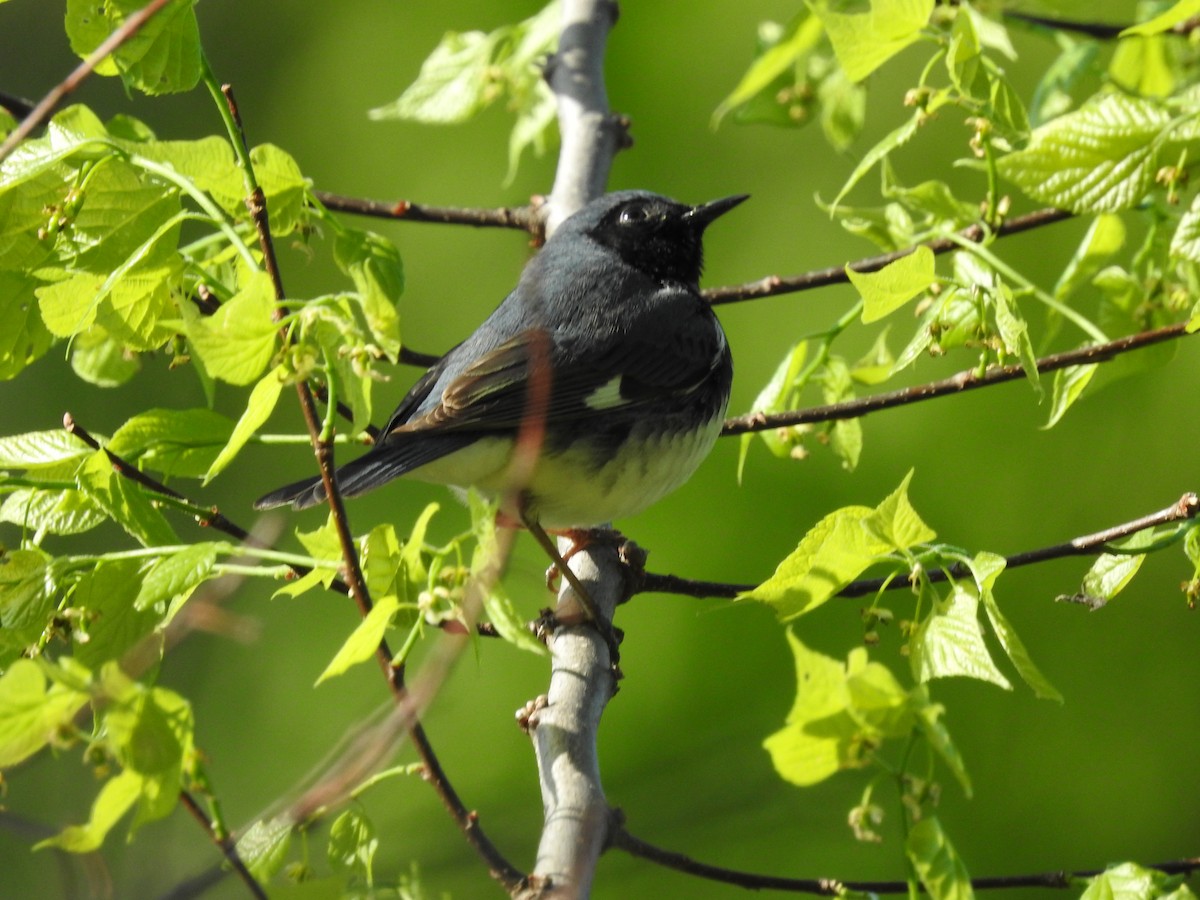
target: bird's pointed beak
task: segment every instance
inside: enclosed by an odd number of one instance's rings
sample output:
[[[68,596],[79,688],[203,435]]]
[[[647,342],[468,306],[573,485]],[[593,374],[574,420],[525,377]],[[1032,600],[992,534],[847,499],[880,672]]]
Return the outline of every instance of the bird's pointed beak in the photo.
[[[739,194],[716,200],[694,207],[684,216],[685,220],[697,226],[699,230],[703,230],[716,219],[749,198],[749,194]]]

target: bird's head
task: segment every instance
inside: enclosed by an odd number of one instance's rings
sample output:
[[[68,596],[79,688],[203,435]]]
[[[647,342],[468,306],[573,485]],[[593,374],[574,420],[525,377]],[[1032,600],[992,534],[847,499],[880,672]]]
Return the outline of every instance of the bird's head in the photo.
[[[703,265],[702,235],[706,227],[718,217],[747,199],[748,195],[736,195],[697,206],[690,206],[647,191],[621,191],[604,195],[588,204],[564,222],[554,237],[567,233],[583,236],[615,252],[625,263],[657,281],[697,285]]]

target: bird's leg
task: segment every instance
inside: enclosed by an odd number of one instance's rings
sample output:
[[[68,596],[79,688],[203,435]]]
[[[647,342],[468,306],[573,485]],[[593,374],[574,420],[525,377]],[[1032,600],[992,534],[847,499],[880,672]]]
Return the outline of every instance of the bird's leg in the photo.
[[[547,533],[556,537],[566,538],[572,542],[571,546],[562,556],[563,562],[567,563],[578,553],[596,543],[604,542],[618,548],[627,541],[624,535],[610,526],[598,526],[590,528],[549,529]],[[557,584],[560,572],[557,565],[553,565],[546,571],[546,583],[549,590],[557,592]]]
[[[619,640],[611,623],[603,617],[589,594],[558,550],[554,541],[542,526],[522,509],[520,514],[525,527],[551,558],[555,566],[572,588],[588,616],[608,645],[612,662],[615,665],[619,659]],[[572,548],[572,555],[582,548]]]

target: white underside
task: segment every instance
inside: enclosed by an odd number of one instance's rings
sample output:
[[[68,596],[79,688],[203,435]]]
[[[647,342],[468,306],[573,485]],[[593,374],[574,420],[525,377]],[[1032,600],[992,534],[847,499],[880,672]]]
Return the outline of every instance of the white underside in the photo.
[[[722,420],[718,415],[701,431],[644,437],[635,432],[630,442],[598,469],[593,469],[588,451],[574,446],[558,457],[540,459],[528,486],[510,484],[511,441],[501,438],[486,438],[410,472],[408,478],[455,486],[472,486],[494,499],[516,489],[529,493],[533,501],[533,513],[543,527],[554,529],[591,527],[637,514],[686,482],[710,451],[720,431]]]

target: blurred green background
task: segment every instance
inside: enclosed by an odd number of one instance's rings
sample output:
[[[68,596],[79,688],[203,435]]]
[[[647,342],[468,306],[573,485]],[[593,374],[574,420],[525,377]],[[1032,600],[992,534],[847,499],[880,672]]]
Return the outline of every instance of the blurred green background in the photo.
[[[821,515],[849,503],[877,504],[914,467],[913,502],[944,541],[1003,554],[1063,540],[1156,510],[1199,486],[1198,342],[1183,341],[1170,365],[1137,373],[1078,405],[1054,431],[1023,382],[867,417],[861,467],[850,475],[819,445],[805,462],[779,461],[755,445],[741,487],[735,483],[736,441],[724,441],[688,486],[622,528],[651,552],[650,569],[724,581],[761,581]],[[945,680],[931,685],[975,782],[969,800],[944,772],[940,816],[973,875],[1094,867],[1129,858],[1151,863],[1198,853],[1199,614],[1187,611],[1178,586],[1191,572],[1178,549],[1151,558],[1131,588],[1100,613],[1052,601],[1077,589],[1086,561],[1058,562],[1004,576],[998,597],[1044,672],[1067,698],[1063,707],[973,681]],[[903,878],[896,800],[886,787],[876,795],[887,811],[883,845],[856,844],[845,821],[866,780],[848,773],[801,791],[776,778],[760,741],[783,723],[795,686],[784,634],[763,607],[643,595],[620,611],[625,679],[605,718],[601,750],[606,792],[639,837],[720,865],[790,876]],[[520,204],[551,186],[554,158],[525,162],[513,186],[503,187],[509,119],[495,108],[468,125],[439,129],[368,121],[365,112],[398,96],[445,30],[489,29],[534,13],[537,2],[465,0],[451,4],[209,0],[198,7],[205,48],[219,77],[234,84],[251,143],[274,142],[291,152],[318,188],[353,195],[459,205]],[[695,202],[743,191],[754,199],[709,232],[707,285],[841,264],[874,251],[830,222],[812,201],[833,196],[863,151],[907,114],[899,102],[924,57],[910,50],[872,80],[867,132],[846,157],[834,154],[817,131],[709,125],[711,113],[749,64],[760,19],[788,20],[798,4],[773,0],[626,5],[609,45],[608,88],[613,108],[632,117],[635,146],[616,160],[610,187],[645,187]],[[311,684],[357,621],[351,603],[336,595],[270,600],[270,584],[233,585],[224,609],[258,628],[253,640],[196,632],[167,656],[159,680],[194,700],[200,745],[231,824],[245,824],[286,798],[341,738],[388,701],[373,665],[313,689]],[[428,716],[428,730],[456,787],[515,864],[532,865],[541,815],[533,756],[511,715],[546,686],[546,662],[486,641],[461,660]],[[374,223],[402,249],[409,282],[402,309],[405,340],[418,350],[442,351],[464,336],[509,290],[529,252],[523,234],[428,225]],[[107,434],[144,407],[203,405],[196,379],[152,359],[131,386],[109,393],[76,381],[57,350],[13,382],[0,384],[0,434],[56,427],[67,409],[88,429]],[[376,873],[386,879],[416,863],[431,896],[499,896],[429,789],[416,778],[389,780],[362,801],[383,837]],[[855,298],[841,287],[722,308],[738,368],[731,411],[744,411],[797,336],[832,322]],[[182,810],[125,842],[119,826],[103,851],[116,897],[155,897],[213,864],[216,854]],[[0,6],[0,89],[37,99],[75,65],[62,30],[61,3],[19,0]],[[5,805],[26,820],[54,828],[84,819],[98,784],[71,753],[42,755],[7,775]],[[207,94],[129,99],[115,81],[93,78],[75,95],[106,117],[122,111],[146,119],[161,137],[197,137],[221,131]],[[253,446],[209,489],[189,493],[251,524],[251,498],[312,468],[307,449]],[[0,897],[87,896],[86,862],[29,851],[29,836],[0,830]],[[729,897],[740,893],[611,852],[601,863],[596,898]],[[355,532],[392,520],[402,532],[430,498],[446,501],[434,529],[443,538],[465,528],[466,514],[440,489],[403,483],[350,505]],[[946,176],[975,198],[979,186],[951,168],[970,132],[952,121],[935,124],[896,165],[904,181]],[[999,244],[1002,257],[1047,285],[1083,235],[1080,223],[1065,223]],[[856,602],[832,602],[796,626],[805,643],[841,658],[862,639]],[[327,244],[283,249],[282,266],[289,295],[307,297],[337,285]],[[529,617],[549,599],[540,586],[545,562],[523,538],[507,585]],[[1054,52],[1052,40],[1021,34],[1013,78],[1025,98]],[[405,368],[376,392],[380,420],[415,375]],[[920,365],[914,378],[926,381],[970,364],[964,357]],[[873,654],[904,672],[894,628]],[[317,512],[264,522],[284,531],[319,524]],[[299,412],[284,402],[271,427],[300,431]],[[1112,21],[1132,21],[1133,3],[1109,2],[1102,12]],[[1062,15],[1089,18],[1097,4],[1060,3]],[[236,416],[239,397],[222,388],[218,408]],[[841,351],[853,358],[873,336],[852,336]],[[209,896],[245,896],[230,879]],[[912,331],[903,318],[894,326],[896,346]],[[875,203],[873,174],[857,195]]]

